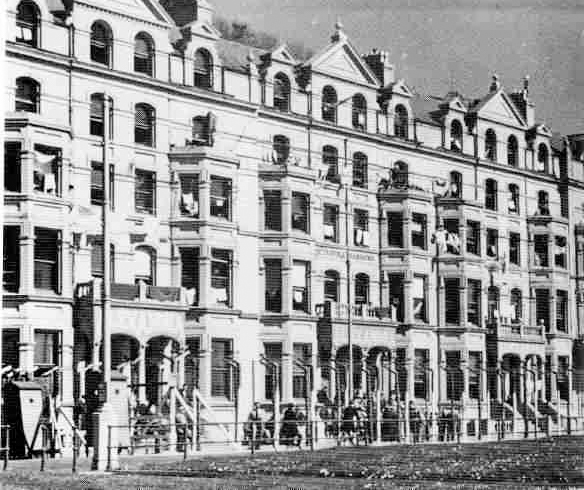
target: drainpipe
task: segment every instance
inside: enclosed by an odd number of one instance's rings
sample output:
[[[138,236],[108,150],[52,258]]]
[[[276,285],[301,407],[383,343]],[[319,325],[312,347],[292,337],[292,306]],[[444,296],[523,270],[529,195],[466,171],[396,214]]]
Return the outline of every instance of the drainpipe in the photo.
[[[349,213],[349,185],[346,181],[344,185],[345,189],[344,203],[345,213],[345,242],[346,264],[347,286],[347,340],[349,352],[349,361],[347,386],[349,397],[353,398],[353,374],[354,376],[352,333],[352,317],[351,294],[351,269],[350,252]],[[343,173],[347,172],[346,171],[348,161],[347,158],[347,153],[348,139],[344,138],[344,164]]]
[[[111,343],[110,320],[110,290],[111,286],[110,267],[110,231],[109,227],[110,195],[110,178],[109,151],[110,117],[109,119],[110,105],[110,100],[107,94],[103,93],[104,121],[103,141],[102,148],[103,152],[102,156],[104,177],[102,211],[103,249],[103,275],[102,298],[102,337],[103,359],[103,382],[105,386],[105,390],[104,403],[108,403],[110,399],[111,371]]]

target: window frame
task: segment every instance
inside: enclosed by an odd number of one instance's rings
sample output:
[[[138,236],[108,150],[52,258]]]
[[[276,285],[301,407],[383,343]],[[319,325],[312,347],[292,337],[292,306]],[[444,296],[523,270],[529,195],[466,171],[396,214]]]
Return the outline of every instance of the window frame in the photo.
[[[282,275],[283,265],[283,260],[279,258],[266,257],[263,259],[264,263],[264,288],[265,292],[264,299],[264,311],[272,313],[281,313],[283,310],[283,279]]]
[[[214,66],[212,54],[208,50],[203,47],[199,47],[195,52],[193,58],[193,83],[195,87],[206,90],[213,90],[213,74]]]
[[[153,106],[146,103],[139,103],[134,105],[134,111],[135,115],[134,120],[134,144],[151,148],[156,148],[156,112]]]
[[[271,231],[280,232],[283,230],[282,209],[282,191],[278,189],[264,189],[263,192],[264,214],[264,231]]]
[[[292,191],[292,207],[291,226],[292,230],[310,234],[310,195],[302,192],[298,192]]]
[[[156,172],[144,169],[135,168],[134,177],[135,181],[134,204],[135,213],[141,214],[156,215],[157,211],[157,177]]]
[[[292,310],[297,312],[310,313],[310,286],[311,266],[310,262],[301,260],[293,260],[292,263],[293,272],[292,277]],[[296,278],[294,272],[295,267],[304,267],[304,284],[302,285],[293,284]],[[297,301],[297,293],[300,293],[301,297],[301,301]]]
[[[367,101],[365,97],[361,93],[353,94],[352,101],[352,128],[362,131],[367,131]],[[362,118],[362,121],[359,119]]]
[[[368,186],[368,160],[367,155],[361,152],[356,152],[353,154],[352,167],[352,185],[359,188],[366,189]]]
[[[180,246],[179,250],[181,269],[181,287],[185,288],[188,291],[194,290],[192,303],[188,306],[199,306],[200,292],[201,287],[200,282],[200,247],[196,246]]]
[[[210,393],[212,398],[223,398],[229,400],[233,399],[232,366],[228,361],[233,358],[233,339],[223,338],[215,338],[214,336],[211,340],[211,386]],[[218,347],[219,343],[223,345],[221,358],[217,358],[216,355],[219,351]],[[222,379],[222,383],[216,383],[218,374]]]
[[[213,304],[226,308],[233,308],[233,250],[213,247],[211,250],[211,272],[210,276],[211,287],[211,291],[225,289],[225,299],[218,299],[216,295]],[[213,283],[218,284],[225,284],[225,287],[214,287]],[[216,267],[220,267],[224,270],[222,272]]]
[[[273,85],[273,107],[282,112],[290,112],[291,92],[291,85],[289,77],[284,72],[279,72],[274,76]]]
[[[321,114],[322,120],[333,124],[337,124],[337,117],[338,95],[335,89],[330,85],[326,85],[322,91],[322,99]]]
[[[35,2],[28,0],[22,0],[18,5],[16,11],[16,21],[15,21],[17,33],[15,41],[20,44],[24,44],[34,48],[39,48],[41,39],[40,32],[42,21],[39,9]],[[23,34],[25,29],[30,31],[30,38],[28,41]],[[31,19],[25,19],[25,13],[31,13]],[[30,8],[30,12],[23,12],[26,7]],[[20,38],[18,32],[20,31]]]
[[[99,20],[92,23],[90,30],[90,59],[91,61],[112,69],[113,61],[113,39],[111,27],[106,22]],[[96,36],[101,33],[96,32],[95,28],[102,28],[104,37],[102,38],[97,38]]]
[[[409,113],[406,107],[402,104],[397,104],[394,109],[394,135],[395,137],[407,140],[409,136]]]
[[[155,77],[156,51],[154,41],[152,37],[147,33],[141,30],[134,38],[134,64],[133,69],[134,73],[139,73],[151,77]],[[144,47],[138,44],[139,42],[144,44]]]
[[[233,218],[233,186],[232,179],[217,175],[211,175],[210,180],[210,190],[209,213],[212,218],[219,219],[223,219],[231,222]]]
[[[9,225],[3,224],[3,284],[2,291],[5,293],[18,293],[20,288],[21,265],[20,264],[21,257],[20,244],[20,239],[21,229],[20,225]]]
[[[484,159],[488,161],[493,163],[497,162],[497,137],[496,133],[492,128],[488,128],[485,132],[485,150]]]
[[[22,112],[38,114],[42,111],[40,109],[41,87],[39,82],[31,77],[21,76],[16,79],[15,106],[15,112]],[[27,93],[27,88],[29,93]]]
[[[339,207],[336,205],[325,203],[323,206],[323,237],[325,241],[330,241],[334,243],[339,243]],[[327,227],[331,227],[332,231],[332,235],[327,236]]]
[[[51,291],[56,294],[61,294],[62,280],[62,231],[56,229],[41,227],[34,227],[34,286],[35,290]],[[40,277],[44,273],[49,273],[49,277]],[[39,271],[39,264],[43,264],[43,268]],[[45,283],[50,283],[49,287],[45,287]],[[49,246],[46,242],[53,242]],[[50,266],[50,271],[45,270]],[[51,253],[52,257],[47,256]]]

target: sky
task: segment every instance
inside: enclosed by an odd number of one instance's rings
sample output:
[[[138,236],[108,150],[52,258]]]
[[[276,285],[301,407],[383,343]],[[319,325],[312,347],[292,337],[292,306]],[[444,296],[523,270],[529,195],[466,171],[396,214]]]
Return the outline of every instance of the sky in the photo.
[[[253,28],[274,34],[283,41],[298,41],[315,50],[327,44],[337,19],[341,19],[345,32],[361,54],[376,48],[388,51],[398,78],[403,78],[410,87],[422,94],[443,95],[453,88],[469,98],[477,98],[487,94],[492,74],[497,73],[504,88],[510,91],[520,88],[525,75],[530,75],[530,95],[536,106],[536,119],[563,134],[584,133],[584,0],[240,0],[234,8],[234,0],[211,0],[219,16],[248,22]]]

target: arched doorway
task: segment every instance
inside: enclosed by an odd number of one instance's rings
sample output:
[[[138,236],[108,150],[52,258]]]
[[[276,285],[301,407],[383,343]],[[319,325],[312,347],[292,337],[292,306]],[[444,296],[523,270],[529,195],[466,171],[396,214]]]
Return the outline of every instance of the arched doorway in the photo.
[[[122,334],[113,334],[111,340],[111,369],[116,370],[126,378],[127,382],[131,387],[132,391],[136,396],[138,395],[139,369],[137,363],[140,353],[140,345],[138,340],[130,335]]]
[[[502,371],[503,375],[502,380],[502,385],[503,401],[509,404],[512,404],[514,400],[519,400],[521,396],[521,359],[519,355],[515,354],[504,354],[502,362]]]
[[[347,396],[352,397],[355,393],[348,393],[349,358],[349,347],[346,345],[338,349],[336,357],[337,385],[344,397],[344,401],[347,402]],[[362,382],[363,373],[362,372],[363,360],[362,349],[357,345],[352,345],[353,359],[353,392],[360,391],[365,388],[364,384]]]
[[[174,360],[180,351],[180,344],[175,340],[167,336],[158,336],[149,340],[146,345],[145,357],[146,375],[146,399],[151,408],[154,406],[158,412],[165,413],[167,409],[167,396],[168,390],[172,377],[176,376],[176,363]]]

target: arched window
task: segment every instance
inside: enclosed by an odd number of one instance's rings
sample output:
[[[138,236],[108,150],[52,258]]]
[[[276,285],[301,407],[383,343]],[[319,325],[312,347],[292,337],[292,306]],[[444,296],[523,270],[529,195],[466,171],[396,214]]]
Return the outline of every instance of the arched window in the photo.
[[[488,300],[487,307],[488,320],[491,321],[499,317],[499,288],[495,286],[490,286],[487,292]]]
[[[104,137],[104,127],[105,123],[104,116],[104,105],[103,94],[97,93],[91,94],[90,113],[90,134],[96,136]],[[113,138],[113,99],[109,98],[109,139]]]
[[[369,275],[362,273],[358,273],[355,278],[355,304],[369,304]]]
[[[548,150],[547,145],[541,143],[538,147],[537,158],[538,166],[537,170],[541,172],[549,173],[549,154]]]
[[[15,111],[20,112],[18,111],[36,113],[40,112],[40,85],[33,79],[26,77],[19,77],[16,81]]]
[[[549,201],[549,197],[547,192],[545,191],[539,191],[538,194],[538,214],[544,216],[549,216],[550,214]]]
[[[324,301],[338,302],[339,298],[339,272],[332,270],[328,270],[325,272],[324,283]]]
[[[134,54],[134,71],[140,73],[150,76],[154,76],[154,67],[155,53],[154,42],[150,36],[146,32],[141,32],[135,37]]]
[[[508,212],[514,214],[519,214],[519,187],[515,184],[509,184]]]
[[[463,130],[462,125],[459,120],[454,119],[451,123],[450,132],[450,150],[457,152],[462,152],[463,146]]]
[[[211,54],[205,48],[200,48],[195,52],[194,61],[194,86],[205,89],[211,89],[213,81],[213,62]]]
[[[497,211],[498,204],[497,201],[497,182],[492,179],[486,179],[485,184],[485,209],[495,211]]]
[[[329,122],[336,123],[337,117],[337,94],[334,88],[330,86],[325,86],[323,90],[322,97],[322,119]]]
[[[449,197],[461,199],[463,195],[463,184],[462,173],[455,171],[450,172],[450,182]]]
[[[95,62],[108,66],[111,66],[112,56],[112,36],[110,27],[105,23],[101,21],[97,21],[92,24],[90,38],[90,59]]]
[[[485,152],[484,159],[494,162],[497,160],[497,139],[495,131],[492,129],[488,129],[485,134]]]
[[[401,104],[395,107],[394,114],[394,135],[397,137],[407,139],[408,137],[408,126],[409,122],[407,109]]]
[[[511,322],[520,322],[522,318],[522,309],[523,311],[522,302],[522,293],[520,289],[516,288],[512,289],[510,294],[511,316]]]
[[[151,147],[155,146],[155,113],[154,108],[147,104],[141,103],[135,105],[135,143]]]
[[[393,188],[403,189],[407,188],[409,184],[408,166],[405,162],[399,161],[394,164],[392,174]]]
[[[518,167],[518,145],[517,138],[512,135],[508,137],[507,146],[507,164],[513,167]]]
[[[322,157],[323,165],[325,166],[327,174],[326,175],[326,179],[333,182],[337,182],[339,178],[338,171],[338,152],[336,148],[329,145],[323,147]]]
[[[361,94],[354,94],[352,101],[352,124],[354,128],[365,131],[367,127],[367,103],[365,97]]]
[[[360,152],[356,152],[353,156],[353,186],[363,188],[367,188],[368,178],[368,161],[367,157],[364,153]]]
[[[141,281],[148,285],[155,285],[156,253],[151,247],[143,246],[135,248],[134,255],[134,261],[133,265],[135,281],[135,285]]]
[[[273,104],[274,108],[287,113],[290,109],[290,98],[291,90],[289,78],[285,74],[280,72],[274,76],[274,85]]]
[[[24,0],[19,3],[17,8],[16,19],[16,42],[26,44],[33,47],[39,47],[39,38],[40,16],[37,6],[32,1]]]
[[[273,163],[280,164],[285,164],[289,158],[290,152],[290,143],[289,139],[285,136],[281,135],[275,135],[273,139],[273,150],[274,154],[273,159]]]

